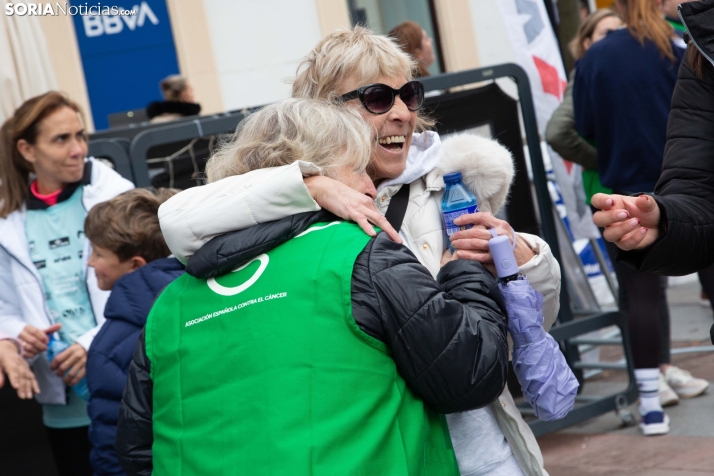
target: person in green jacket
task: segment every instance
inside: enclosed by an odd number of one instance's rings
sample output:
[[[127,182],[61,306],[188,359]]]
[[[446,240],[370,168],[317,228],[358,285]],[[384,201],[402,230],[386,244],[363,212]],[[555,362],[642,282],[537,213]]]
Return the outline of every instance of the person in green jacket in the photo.
[[[324,475],[457,476],[459,472],[444,415],[485,406],[499,396],[505,385],[508,357],[505,308],[494,278],[479,262],[447,258],[436,280],[408,249],[382,232],[371,238],[356,224],[342,221],[327,211],[300,214],[213,238],[189,260],[186,273],[166,288],[152,309],[132,362],[120,414],[116,445],[120,463],[128,475],[194,475],[217,474],[316,476]],[[299,163],[301,167],[321,167],[321,172],[373,197],[377,194],[367,174],[373,132],[355,109],[309,99],[290,99],[264,108],[241,123],[234,138],[208,162],[207,173],[214,181],[260,168]]]

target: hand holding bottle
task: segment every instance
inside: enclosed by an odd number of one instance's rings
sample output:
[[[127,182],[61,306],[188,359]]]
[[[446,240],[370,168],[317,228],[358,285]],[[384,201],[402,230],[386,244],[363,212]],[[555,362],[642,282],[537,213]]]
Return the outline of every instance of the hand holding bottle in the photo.
[[[55,324],[43,329],[39,329],[30,325],[26,325],[20,333],[18,337],[23,346],[23,357],[30,358],[38,354],[47,350],[47,346],[49,339],[49,335],[56,332],[61,328],[61,324]]]
[[[48,345],[48,358],[52,370],[55,370],[57,375],[63,378],[64,383],[72,387],[73,391],[83,399],[88,400],[89,394],[85,378],[87,354],[86,350],[80,345],[76,343],[69,345],[62,341],[50,336],[50,341]]]
[[[491,228],[495,229],[497,234],[507,236],[513,242],[513,231],[508,222],[501,220],[486,212],[477,212],[477,213],[462,215],[453,221],[458,225],[472,225],[468,229],[454,233],[451,237],[451,245],[457,252],[459,258],[478,261],[488,267],[493,265],[493,258],[489,249],[488,242],[492,237]],[[514,253],[517,265],[522,266],[536,255],[524,240],[517,240]]]

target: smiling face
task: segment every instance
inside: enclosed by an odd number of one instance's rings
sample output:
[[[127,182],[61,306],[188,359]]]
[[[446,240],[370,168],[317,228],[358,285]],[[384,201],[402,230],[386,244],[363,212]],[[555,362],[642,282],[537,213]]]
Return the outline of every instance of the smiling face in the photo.
[[[86,156],[88,147],[85,137],[84,124],[79,114],[70,107],[62,107],[44,118],[38,125],[38,133],[34,144],[30,144],[24,140],[18,141],[17,148],[26,161],[31,163],[37,177],[38,193],[43,194],[50,194],[64,188],[68,184],[81,180],[84,169],[84,160]]]
[[[417,119],[417,113],[409,110],[399,96],[397,96],[391,109],[384,114],[373,114],[364,109],[358,99],[348,102],[349,106],[357,107],[362,117],[369,123],[373,130],[376,143],[372,153],[368,173],[374,182],[378,183],[384,180],[398,177],[405,170],[407,157]],[[367,84],[381,83],[396,89],[401,88],[408,80],[404,77],[392,77],[380,76]],[[366,84],[357,84],[354,79],[348,78],[339,89],[340,95],[354,90]]]
[[[146,264],[145,258],[139,257],[133,257],[125,261],[121,261],[115,253],[108,249],[93,245],[91,254],[88,260],[88,265],[94,269],[99,289],[107,291],[112,289],[116,281],[122,276]]]

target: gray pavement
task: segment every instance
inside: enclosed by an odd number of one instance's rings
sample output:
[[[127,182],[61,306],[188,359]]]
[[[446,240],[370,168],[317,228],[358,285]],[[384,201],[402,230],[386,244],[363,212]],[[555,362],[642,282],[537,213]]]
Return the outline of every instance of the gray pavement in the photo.
[[[714,475],[714,388],[704,395],[687,400],[666,409],[671,421],[671,430],[668,435],[656,437],[643,437],[637,427],[625,427],[615,413],[611,412],[578,425],[539,438],[547,469],[551,476],[590,475],[640,475],[663,476]],[[673,349],[709,345],[709,329],[714,322],[709,302],[701,302],[699,281],[679,278],[672,281],[667,292],[670,306]],[[695,376],[714,382],[714,352],[673,354],[671,363],[692,372]],[[587,381],[584,388],[586,394],[606,395],[626,386],[626,375],[621,372],[606,372]],[[616,360],[622,356],[615,351],[602,348],[601,360]],[[637,404],[629,408],[637,416]]]

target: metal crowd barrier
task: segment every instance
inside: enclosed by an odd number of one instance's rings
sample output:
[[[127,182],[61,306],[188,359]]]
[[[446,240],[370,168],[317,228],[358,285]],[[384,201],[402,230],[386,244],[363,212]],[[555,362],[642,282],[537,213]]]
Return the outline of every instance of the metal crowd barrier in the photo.
[[[129,127],[116,131],[111,130],[99,133],[90,137],[89,148],[89,154],[110,160],[121,175],[133,181],[137,187],[149,187],[151,184],[147,162],[147,154],[151,148],[164,145],[222,134],[232,133],[240,122],[251,113],[254,109],[218,115],[202,117],[190,120],[184,120],[166,123],[147,125],[133,128]],[[131,132],[130,138],[116,137],[124,132]],[[137,128],[141,131],[136,133]]]
[[[105,159],[111,161],[117,173],[135,183],[135,179],[129,155],[129,148],[130,142],[126,139],[121,139],[113,138],[111,139],[100,139],[90,140],[89,145],[88,155],[97,158]]]
[[[163,127],[147,130],[139,134],[132,140],[130,150],[131,162],[135,177],[135,183],[137,187],[149,187],[150,183],[147,162],[147,154],[152,147],[200,138],[233,132],[237,126],[249,113],[242,112],[223,116],[203,118],[176,124],[168,124]]]

